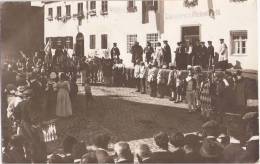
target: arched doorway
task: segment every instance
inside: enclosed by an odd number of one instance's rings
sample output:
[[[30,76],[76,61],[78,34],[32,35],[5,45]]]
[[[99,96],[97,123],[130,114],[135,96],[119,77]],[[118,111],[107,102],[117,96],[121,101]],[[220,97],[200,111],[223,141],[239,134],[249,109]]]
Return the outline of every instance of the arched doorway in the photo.
[[[76,37],[76,47],[75,52],[77,56],[82,57],[84,56],[84,35],[82,33],[78,33]]]

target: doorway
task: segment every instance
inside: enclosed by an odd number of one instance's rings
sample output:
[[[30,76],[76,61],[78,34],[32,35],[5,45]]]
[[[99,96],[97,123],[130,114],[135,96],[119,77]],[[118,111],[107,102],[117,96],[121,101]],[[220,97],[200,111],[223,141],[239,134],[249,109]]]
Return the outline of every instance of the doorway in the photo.
[[[78,33],[76,37],[76,45],[75,52],[78,57],[83,57],[84,55],[84,35],[82,33]]]
[[[185,26],[181,27],[181,37],[182,41],[185,41],[185,43],[189,43],[188,42],[192,44],[196,43],[195,42],[200,40],[200,26],[196,25],[198,26]]]

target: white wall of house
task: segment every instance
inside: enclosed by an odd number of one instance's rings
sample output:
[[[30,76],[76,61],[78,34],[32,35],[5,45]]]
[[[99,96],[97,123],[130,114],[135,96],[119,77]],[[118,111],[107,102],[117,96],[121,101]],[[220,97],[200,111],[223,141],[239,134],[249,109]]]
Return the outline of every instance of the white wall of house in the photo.
[[[192,7],[190,8],[184,7],[182,0],[176,0],[172,1],[165,1],[165,32],[164,37],[169,40],[169,44],[172,46],[173,51],[176,47],[176,42],[181,40],[181,26],[200,25],[200,40],[206,42],[210,39],[212,41],[216,51],[219,46],[219,39],[223,38],[228,47],[229,53],[229,61],[234,65],[236,61],[240,61],[242,68],[251,69],[257,69],[257,57],[258,59],[257,50],[257,9],[256,0],[249,0],[242,2],[232,2],[231,0],[198,0],[198,6]],[[236,30],[246,30],[247,34],[246,53],[241,55],[231,54],[231,39],[230,32]],[[213,8],[215,11],[215,18],[210,17],[208,13],[208,2],[213,1]]]
[[[198,6],[188,8],[183,6],[183,0],[164,0],[164,32],[161,39],[159,41],[166,39],[171,47],[173,59],[176,46],[176,42],[181,40],[181,26],[200,25],[200,40],[205,41],[211,40],[216,50],[218,49],[219,43],[219,38],[223,38],[228,46],[229,52],[229,61],[233,63],[237,60],[241,62],[242,68],[251,69],[257,69],[257,23],[256,0],[248,0],[244,2],[231,2],[231,0],[212,0],[215,13],[215,19],[211,18],[208,14],[208,0],[198,0]],[[131,54],[127,53],[127,35],[132,34],[137,34],[137,39],[143,48],[146,44],[146,34],[151,33],[157,33],[155,15],[155,11],[149,11],[149,23],[145,24],[142,24],[142,1],[134,1],[138,11],[131,13],[127,12],[127,1],[108,1],[108,15],[104,16],[100,15],[101,7],[101,1],[96,1],[96,6],[97,16],[85,18],[82,21],[82,25],[78,26],[78,19],[72,18],[65,23],[55,20],[51,21],[45,20],[45,37],[73,36],[73,42],[76,43],[76,36],[78,32],[83,33],[84,37],[85,56],[92,55],[95,51],[100,55],[104,50],[101,49],[101,34],[108,34],[108,50],[112,48],[113,42],[117,42],[121,53],[121,57],[127,66],[131,66]],[[230,32],[235,30],[246,30],[247,34],[246,53],[241,55],[231,54],[231,37]],[[53,7],[53,15],[55,18],[57,11],[57,6],[62,6],[62,16],[65,15],[65,5],[71,4],[71,15],[76,14],[79,1],[68,1],[62,2],[45,3],[45,17],[48,18],[48,8]],[[90,40],[89,35],[96,35],[96,49],[94,50],[90,49]],[[87,1],[82,1],[83,4],[84,16],[87,12],[86,6]],[[90,3],[88,0],[88,7],[90,7]]]

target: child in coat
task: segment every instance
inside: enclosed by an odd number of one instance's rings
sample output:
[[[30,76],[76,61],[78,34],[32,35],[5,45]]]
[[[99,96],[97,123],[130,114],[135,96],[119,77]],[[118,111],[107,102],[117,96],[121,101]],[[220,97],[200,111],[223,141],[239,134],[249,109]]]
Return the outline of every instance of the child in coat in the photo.
[[[140,88],[141,94],[145,94],[146,92],[146,75],[147,77],[146,73],[147,75],[147,70],[143,61],[142,63],[141,61],[140,66],[140,76],[139,74],[140,80]]]
[[[177,73],[176,81],[175,79],[176,95],[176,100],[173,102],[177,103],[182,102],[183,96],[182,98],[183,92],[183,86],[182,73],[183,72],[179,71]]]
[[[158,72],[157,63],[155,62],[148,67],[150,67],[148,71],[148,77],[147,81],[148,80],[151,91],[150,96],[152,97],[156,97],[157,89],[157,76]]]
[[[92,94],[91,87],[89,83],[89,79],[87,77],[85,80],[84,86],[85,94],[86,108],[88,108],[91,102],[94,100]]]
[[[136,92],[140,92],[140,60],[136,60],[136,63],[134,67],[134,73],[135,83],[137,88]]]
[[[170,90],[170,94],[171,92],[169,100],[171,101],[175,101],[176,99],[176,80],[177,72],[175,68],[174,64],[170,63],[170,69],[171,71],[169,72],[168,81],[167,85]]]

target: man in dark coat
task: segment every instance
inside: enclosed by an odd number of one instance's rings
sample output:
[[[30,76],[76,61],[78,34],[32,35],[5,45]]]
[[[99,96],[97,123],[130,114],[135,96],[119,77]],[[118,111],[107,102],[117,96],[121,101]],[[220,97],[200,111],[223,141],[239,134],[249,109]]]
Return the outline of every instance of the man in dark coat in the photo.
[[[169,45],[167,40],[164,40],[163,43],[164,43],[163,50],[163,63],[165,66],[166,64],[168,68],[169,67],[169,63],[171,63],[171,49]]]
[[[151,61],[152,63],[152,55],[154,52],[154,51],[153,47],[152,47],[150,42],[148,40],[147,45],[144,49],[146,63],[149,64]]]
[[[120,51],[118,47],[117,48],[117,43],[113,43],[113,47],[110,52],[111,56],[111,60],[112,58],[114,62],[114,59],[119,59],[120,53]]]
[[[208,43],[207,54],[209,58],[208,65],[209,63],[209,68],[211,68],[214,63],[214,46],[212,45],[212,41],[208,41]]]
[[[176,66],[178,70],[181,68],[181,42],[178,42],[177,45],[177,47],[175,51],[175,60]]]
[[[143,55],[142,57],[143,53],[143,48],[138,44],[140,43],[136,41],[134,45],[132,47],[130,52],[132,53],[132,62],[135,66],[137,60],[142,61],[143,61]]]
[[[205,42],[201,42],[200,51],[200,64],[204,69],[207,68],[209,59],[207,51],[207,47],[205,46]]]
[[[192,51],[193,56],[192,61],[192,65],[194,66],[199,65],[200,58],[199,60],[200,54],[200,45],[198,40],[197,40],[194,45]]]

